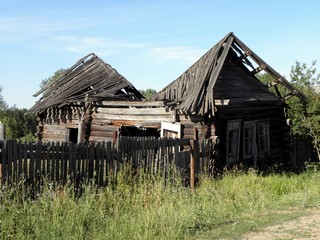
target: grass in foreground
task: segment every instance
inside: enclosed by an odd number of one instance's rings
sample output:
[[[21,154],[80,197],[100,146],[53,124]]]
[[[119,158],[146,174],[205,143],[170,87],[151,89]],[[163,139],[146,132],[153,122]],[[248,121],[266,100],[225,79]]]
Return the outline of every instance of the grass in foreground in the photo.
[[[53,191],[49,183],[43,194],[35,200],[22,200],[17,195],[14,189],[1,193],[0,218],[0,239],[210,239],[226,237],[234,238],[244,233],[269,224],[273,222],[293,218],[297,214],[272,214],[280,211],[293,208],[302,209],[320,205],[320,171],[311,171],[298,175],[278,175],[260,176],[254,171],[246,173],[235,171],[231,171],[219,180],[202,179],[200,185],[193,193],[187,188],[176,186],[165,186],[162,179],[154,180],[141,180],[133,185],[120,180],[117,186],[98,190],[88,184],[85,188],[84,193],[79,199],[74,199],[74,193],[71,187],[66,187]]]

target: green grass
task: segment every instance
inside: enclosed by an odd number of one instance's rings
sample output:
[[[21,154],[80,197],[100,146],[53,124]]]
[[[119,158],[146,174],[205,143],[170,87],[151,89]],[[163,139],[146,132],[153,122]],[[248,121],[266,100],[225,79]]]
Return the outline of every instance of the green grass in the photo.
[[[98,190],[89,184],[85,186],[83,195],[75,200],[72,187],[65,187],[54,191],[48,183],[42,195],[35,200],[22,199],[15,188],[1,193],[0,217],[0,239],[145,239],[209,239],[230,238],[235,239],[242,234],[276,222],[294,218],[303,214],[303,210],[307,208],[320,205],[320,171],[311,171],[298,175],[274,174],[266,176],[261,176],[253,171],[246,172],[229,171],[220,180],[213,180],[206,178],[201,179],[199,186],[192,193],[189,189],[176,184],[175,186],[165,185],[163,179],[128,181],[123,177],[119,178],[118,185]],[[290,209],[295,209],[292,214]]]

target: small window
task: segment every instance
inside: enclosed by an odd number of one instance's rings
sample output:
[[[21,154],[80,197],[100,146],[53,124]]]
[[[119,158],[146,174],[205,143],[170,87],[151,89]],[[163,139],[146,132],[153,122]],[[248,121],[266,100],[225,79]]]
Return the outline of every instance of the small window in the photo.
[[[268,153],[268,155],[270,150],[269,135],[269,124],[267,120],[263,121],[259,121],[257,124],[257,128],[258,146],[258,150],[259,154],[264,154]]]
[[[227,150],[226,163],[229,164],[235,162],[239,160],[239,146],[241,121],[240,120],[236,120],[234,121],[229,121],[227,127]]]
[[[248,122],[244,122],[243,131],[243,157],[244,159],[249,158],[255,158],[256,152],[256,121],[246,121]]]
[[[181,138],[181,123],[173,123],[162,121],[161,124],[161,132],[160,136],[162,137],[171,138]]]

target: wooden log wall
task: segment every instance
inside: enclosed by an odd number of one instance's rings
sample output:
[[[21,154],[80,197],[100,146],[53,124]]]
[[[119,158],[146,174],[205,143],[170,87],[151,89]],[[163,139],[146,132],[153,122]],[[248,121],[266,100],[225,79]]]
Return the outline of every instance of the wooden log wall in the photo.
[[[162,107],[119,107],[95,107],[92,114],[91,129],[89,141],[112,141],[114,132],[119,130],[121,126],[134,126],[138,127],[142,125],[147,127],[160,128],[161,121],[171,121],[172,116],[172,112],[168,108]]]
[[[58,125],[44,124],[43,129],[43,135],[42,141],[45,142],[64,142],[69,140],[65,138],[69,137],[68,136],[68,129],[72,128],[77,130],[79,122],[78,120],[73,120],[72,122],[68,123],[62,123]]]
[[[289,156],[290,140],[290,128],[287,124],[282,106],[257,106],[253,107],[224,108],[218,110],[218,114],[215,125],[216,129],[216,134],[219,139],[219,145],[217,151],[219,151],[219,159],[216,160],[218,166],[225,166],[226,145],[227,121],[232,120],[238,119],[243,121],[258,120],[268,120],[269,122],[270,155],[264,159],[258,159],[262,165],[271,165],[277,162],[282,163],[288,161]]]
[[[58,108],[56,107],[48,109],[44,112],[38,115],[37,119],[38,123],[37,130],[38,140],[46,142],[56,141],[57,142],[68,141],[67,137],[68,137],[68,128],[77,129],[81,118],[83,108],[78,106],[76,107],[72,107],[68,106],[70,107],[66,107]]]

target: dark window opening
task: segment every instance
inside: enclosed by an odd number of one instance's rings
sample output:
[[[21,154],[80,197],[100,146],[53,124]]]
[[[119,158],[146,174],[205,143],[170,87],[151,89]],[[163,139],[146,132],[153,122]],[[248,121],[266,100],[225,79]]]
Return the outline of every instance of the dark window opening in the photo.
[[[266,156],[270,154],[270,143],[269,128],[269,124],[268,120],[257,120],[249,121],[233,120],[227,122],[227,132],[226,165],[241,160],[253,160],[256,166],[257,161],[257,157],[262,157]]]
[[[228,122],[227,131],[227,154],[226,158],[227,164],[234,163],[232,162],[237,162],[239,159],[240,132],[241,122],[238,120],[234,120],[236,121],[230,121]]]
[[[76,128],[70,128],[69,131],[69,142],[77,143],[78,139],[78,129]]]
[[[122,126],[120,130],[121,137],[122,136],[138,136],[136,137],[145,136],[160,137],[160,130],[157,128],[139,128],[131,126]]]

